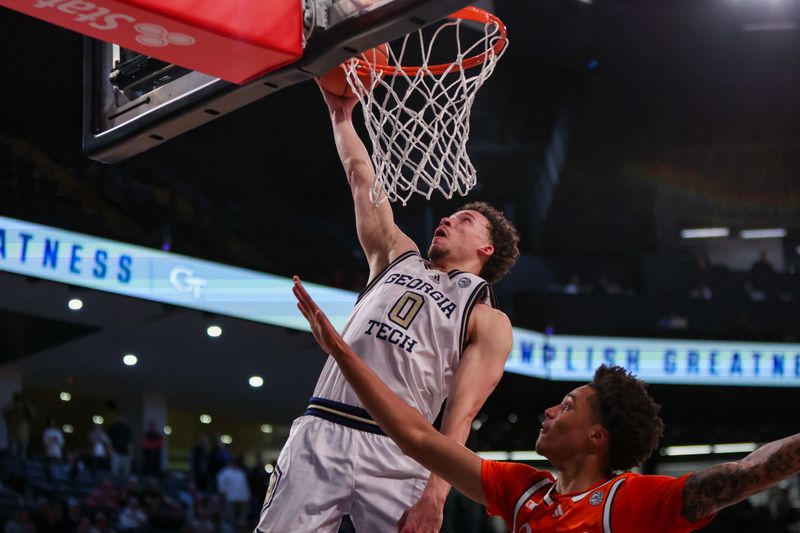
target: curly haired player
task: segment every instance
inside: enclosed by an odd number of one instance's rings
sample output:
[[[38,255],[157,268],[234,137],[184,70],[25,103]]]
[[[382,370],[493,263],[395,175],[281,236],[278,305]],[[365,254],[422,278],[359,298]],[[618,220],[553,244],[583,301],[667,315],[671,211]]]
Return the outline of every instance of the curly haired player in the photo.
[[[425,259],[413,241],[396,226],[389,202],[373,204],[369,194],[375,175],[368,153],[353,127],[352,113],[356,100],[322,91],[331,115],[335,141],[353,195],[357,234],[370,266],[370,279],[341,333],[389,387],[429,422],[434,421],[447,398],[440,431],[463,444],[469,434],[471,422],[499,380],[512,345],[511,323],[505,315],[494,307],[490,284],[498,280],[510,269],[519,254],[517,232],[499,211],[482,202],[471,203],[439,221]],[[444,502],[451,485],[402,453],[369,416],[331,358],[324,368],[304,416],[297,419],[277,463],[257,529],[264,533],[337,532],[342,515],[349,515],[357,530],[369,532],[394,531],[424,533],[440,531]]]
[[[599,367],[592,382],[570,391],[559,404],[548,408],[535,447],[557,470],[557,477],[526,465],[484,460],[450,438],[435,431],[426,420],[391,392],[338,334],[295,277],[295,295],[319,345],[337,361],[343,375],[381,428],[408,454],[470,498],[486,506],[490,514],[502,516],[513,533],[573,531],[584,533],[681,533],[701,528],[711,521],[715,513],[800,472],[800,434],[767,444],[739,461],[720,464],[676,478],[623,472],[645,460],[655,449],[664,426],[658,415],[659,407],[648,394],[643,383],[620,367]]]

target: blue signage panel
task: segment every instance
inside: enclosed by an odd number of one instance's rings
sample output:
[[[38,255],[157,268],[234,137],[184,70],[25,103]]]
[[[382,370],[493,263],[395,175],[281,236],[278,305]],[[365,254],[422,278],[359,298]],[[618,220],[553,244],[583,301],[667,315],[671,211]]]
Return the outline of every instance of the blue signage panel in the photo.
[[[514,329],[514,349],[505,368],[509,371],[549,379],[561,380],[590,381],[595,369],[604,363],[624,366],[646,382],[656,383],[761,386],[800,386],[800,344],[676,340],[571,336],[548,336],[526,330]]]
[[[296,309],[290,279],[8,218],[0,217],[0,270],[140,298],[306,331],[310,328]],[[514,329],[514,346],[506,367],[508,371],[546,379],[590,381],[595,368],[604,363],[624,366],[648,382],[659,383],[759,386],[800,386],[800,344],[755,343],[569,336],[548,336],[528,330]],[[356,301],[356,293],[309,283],[306,287],[339,330],[343,327]]]
[[[307,323],[297,310],[290,279],[72,232],[8,218],[0,217],[0,270],[140,298],[301,330],[310,331]],[[341,329],[358,296],[351,292],[309,283],[307,289],[329,315],[333,324]]]

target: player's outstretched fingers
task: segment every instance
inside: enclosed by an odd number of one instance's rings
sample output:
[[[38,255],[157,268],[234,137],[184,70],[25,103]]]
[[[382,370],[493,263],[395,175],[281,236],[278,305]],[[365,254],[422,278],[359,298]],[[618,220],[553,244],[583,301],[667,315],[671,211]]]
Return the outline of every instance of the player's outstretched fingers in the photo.
[[[306,319],[310,326],[315,339],[322,349],[329,353],[341,338],[324,313],[317,305],[305,289],[298,276],[293,276],[293,292],[298,301],[298,308]]]

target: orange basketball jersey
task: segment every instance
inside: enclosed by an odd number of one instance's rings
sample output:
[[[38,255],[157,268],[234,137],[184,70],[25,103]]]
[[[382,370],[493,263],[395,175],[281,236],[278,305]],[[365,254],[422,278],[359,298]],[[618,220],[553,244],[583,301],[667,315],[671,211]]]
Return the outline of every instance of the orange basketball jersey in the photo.
[[[482,481],[489,514],[502,516],[513,533],[560,533],[564,532],[587,533],[684,533],[705,526],[714,516],[692,523],[681,516],[683,486],[687,477],[647,476],[631,473],[625,473],[599,482],[581,493],[559,494],[555,491],[555,480],[549,472],[539,471],[527,465],[484,460],[482,466]]]

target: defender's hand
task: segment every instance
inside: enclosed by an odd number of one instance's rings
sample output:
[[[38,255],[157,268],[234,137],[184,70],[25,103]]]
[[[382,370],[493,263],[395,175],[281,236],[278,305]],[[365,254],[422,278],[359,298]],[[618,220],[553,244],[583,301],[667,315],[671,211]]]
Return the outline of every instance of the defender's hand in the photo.
[[[332,325],[324,313],[313,300],[304,288],[298,276],[293,276],[294,285],[293,292],[298,301],[297,307],[309,323],[316,341],[325,352],[335,357],[340,351],[340,347],[346,343]]]

